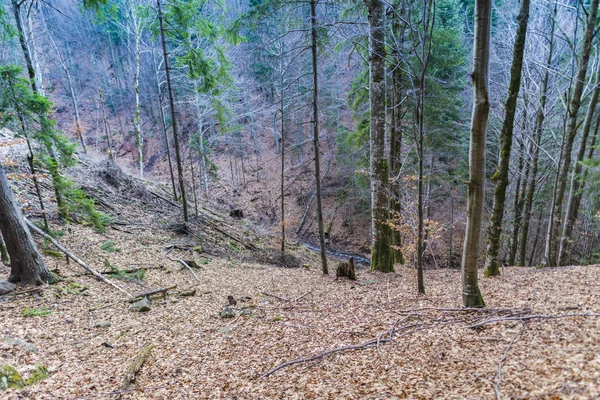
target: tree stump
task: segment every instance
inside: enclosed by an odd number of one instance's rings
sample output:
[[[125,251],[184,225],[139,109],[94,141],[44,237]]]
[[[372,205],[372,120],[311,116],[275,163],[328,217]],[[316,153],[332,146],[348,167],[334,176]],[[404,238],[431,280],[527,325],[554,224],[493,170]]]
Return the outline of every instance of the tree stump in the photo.
[[[348,261],[349,262],[343,262],[339,264],[336,270],[336,280],[341,277],[346,277],[350,280],[356,280],[356,275],[354,263],[354,257],[350,257]]]

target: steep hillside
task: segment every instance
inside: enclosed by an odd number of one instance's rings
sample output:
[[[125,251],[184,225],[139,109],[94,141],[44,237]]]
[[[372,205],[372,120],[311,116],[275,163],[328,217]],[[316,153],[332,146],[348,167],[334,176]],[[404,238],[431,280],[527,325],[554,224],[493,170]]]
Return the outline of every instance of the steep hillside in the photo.
[[[461,309],[460,274],[452,270],[426,270],[427,296],[417,296],[415,270],[399,266],[397,273],[383,274],[359,269],[356,282],[321,275],[318,256],[304,247],[290,246],[287,257],[279,257],[277,241],[254,224],[232,218],[202,203],[190,224],[182,225],[179,206],[167,198],[160,185],[147,185],[102,160],[87,159],[68,173],[114,220],[103,234],[78,224],[65,225],[53,219],[51,229],[63,232],[58,241],[131,295],[153,292],[145,312],[136,311],[140,303],[98,280],[42,240],[37,240],[49,267],[63,279],[60,283],[36,288],[22,288],[0,299],[0,365],[10,365],[25,378],[35,376],[43,379],[24,388],[2,392],[3,398],[99,398],[103,399],[278,398],[486,398],[501,395],[514,398],[595,398],[600,396],[600,360],[594,348],[600,339],[600,270],[598,266],[543,269],[505,268],[501,277],[480,281],[488,309]],[[18,196],[30,218],[35,219],[39,213],[16,146],[2,147],[2,160],[12,159],[11,176]],[[8,268],[0,265],[0,275],[8,274]]]

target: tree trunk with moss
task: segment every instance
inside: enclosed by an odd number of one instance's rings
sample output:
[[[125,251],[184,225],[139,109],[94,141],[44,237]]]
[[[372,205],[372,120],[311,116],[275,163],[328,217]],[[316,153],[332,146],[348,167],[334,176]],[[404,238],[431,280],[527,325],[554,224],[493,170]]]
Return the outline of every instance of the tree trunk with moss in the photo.
[[[511,244],[507,264],[511,266],[515,265],[516,256],[518,248],[519,232],[521,228],[523,216],[523,208],[525,201],[525,188],[528,182],[530,171],[530,164],[525,165],[525,159],[530,153],[531,146],[527,146],[529,151],[525,152],[524,138],[523,137],[519,150],[520,154],[517,175],[518,177],[515,192],[513,208],[514,209],[513,230],[511,240]],[[524,117],[523,130],[525,133],[526,127],[527,113],[524,111]],[[523,170],[525,170],[523,177]]]
[[[568,120],[562,150],[562,163],[559,163],[560,168],[557,177],[556,193],[553,199],[552,212],[550,216],[546,238],[544,261],[546,266],[557,266],[557,234],[561,223],[563,202],[565,193],[568,175],[570,169],[573,146],[579,126],[578,116],[584,89],[589,61],[591,54],[592,41],[596,33],[595,29],[598,10],[599,0],[592,0],[587,13],[587,22],[584,41],[577,75],[575,81],[575,85],[568,109]]]
[[[523,219],[519,244],[518,266],[525,266],[526,260],[526,253],[530,223],[538,169],[540,147],[543,130],[543,125],[545,117],[545,107],[547,98],[549,75],[552,63],[554,44],[554,36],[556,9],[555,4],[550,17],[550,33],[547,58],[540,89],[540,101],[536,113],[536,117],[534,130],[533,151],[531,165],[531,175],[527,185],[526,196],[523,213]]]
[[[45,265],[44,261],[39,253],[31,235],[23,220],[20,210],[15,200],[3,166],[0,162],[0,231],[5,241],[7,251],[10,258],[10,262],[11,272],[8,280],[13,283],[20,282],[25,285],[36,285],[53,281],[53,276]]]
[[[493,209],[489,228],[487,234],[487,246],[486,263],[484,272],[485,276],[494,276],[500,274],[499,261],[499,251],[506,197],[506,190],[509,182],[508,178],[515,117],[518,95],[520,88],[526,36],[529,17],[530,0],[522,0],[518,18],[518,27],[516,32],[508,96],[505,107],[505,114],[500,137],[500,161],[492,180],[495,184]]]
[[[16,0],[12,0],[12,6],[20,45],[26,64],[32,90],[35,94],[40,95],[40,91],[37,85],[36,73],[32,57],[32,53],[26,38],[21,18],[21,7],[24,3]],[[68,213],[63,194],[64,184],[64,180],[60,174],[58,158],[52,144],[50,143],[45,143],[49,159],[47,165],[49,171],[52,179],[59,215],[64,219],[68,219]],[[48,123],[48,118],[44,115],[44,119],[41,123]]]
[[[593,121],[596,108],[600,94],[600,63],[598,63],[596,73],[595,86],[588,107],[582,130],[582,137],[579,146],[573,172],[572,172],[569,195],[563,229],[560,242],[558,261],[559,265],[567,265],[570,260],[570,242],[573,228],[577,218],[579,205],[581,200],[582,182],[582,174],[583,166],[581,164],[585,157],[587,144]],[[596,130],[598,129],[598,125],[596,125]],[[593,136],[595,140],[595,132]]]
[[[480,235],[483,216],[485,196],[485,159],[487,124],[490,108],[488,93],[488,77],[492,0],[476,0],[475,15],[475,29],[472,80],[474,89],[473,94],[473,108],[470,133],[469,171],[467,206],[467,217],[461,269],[462,273],[462,294],[464,307],[480,307],[485,305],[478,285],[478,269],[480,246]]]
[[[388,193],[389,183],[389,170],[388,161],[385,155],[385,55],[384,30],[384,3],[380,0],[364,0],[368,10],[369,27],[370,79],[370,172],[372,227],[371,269],[391,273],[394,269],[393,264],[394,260],[391,246],[392,234],[389,224],[389,197]]]
[[[402,22],[399,16],[394,14],[392,22],[392,29],[396,38],[399,40],[400,44],[392,46],[392,70],[391,104],[388,108],[391,114],[389,136],[389,155],[390,177],[392,181],[390,189],[392,197],[390,201],[391,219],[397,221],[396,225],[400,224],[401,211],[401,192],[400,187],[401,181],[400,177],[403,133],[402,128],[402,113],[403,87],[404,81],[401,57],[398,50],[402,46],[406,24]],[[401,249],[402,243],[399,227],[398,225],[392,232],[392,244],[393,262],[396,263],[404,264],[405,260]],[[402,15],[403,11],[401,10],[397,12]]]

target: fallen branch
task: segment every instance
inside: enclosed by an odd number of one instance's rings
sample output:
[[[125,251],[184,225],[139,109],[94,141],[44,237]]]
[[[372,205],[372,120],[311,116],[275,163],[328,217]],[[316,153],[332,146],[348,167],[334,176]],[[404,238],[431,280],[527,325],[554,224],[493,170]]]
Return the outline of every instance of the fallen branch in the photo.
[[[259,293],[267,296],[275,298],[281,301],[288,302],[289,302],[291,301],[292,300],[284,297],[281,297],[271,293],[263,291],[260,291]]]
[[[464,328],[476,328],[485,325],[498,322],[509,321],[524,321],[538,319],[556,319],[572,317],[600,317],[600,313],[571,313],[573,314],[549,315],[536,315],[518,316],[514,316],[501,318],[497,318],[488,320],[472,325],[467,326]]]
[[[170,290],[177,288],[177,285],[173,285],[168,287],[155,289],[142,293],[136,295],[127,300],[128,302],[132,302],[136,301],[136,299],[150,296],[158,294],[163,294],[163,298],[165,297],[166,293]]]
[[[493,384],[497,400],[502,400],[500,389],[500,385],[502,377],[502,363],[506,360],[508,353],[514,344],[523,333],[526,327],[525,323],[523,323],[521,330],[515,335],[509,344],[506,348],[498,364],[498,368],[495,381]]]
[[[134,358],[128,368],[121,384],[120,389],[123,390],[127,389],[135,382],[137,373],[140,371],[144,363],[148,357],[152,349],[153,345],[148,345],[143,348]],[[115,397],[115,399],[120,399],[123,393],[118,393]]]
[[[172,205],[176,207],[181,207],[181,205],[170,200],[159,194],[149,190],[149,194],[150,193],[158,198],[163,200]]]
[[[310,291],[296,298],[291,300],[291,302],[295,302],[300,300],[312,293],[312,291]]]
[[[150,265],[152,266],[141,267],[131,268],[119,270],[125,273],[134,273],[139,271],[143,269],[144,270],[165,269],[165,266],[162,265],[158,266],[154,266]],[[116,273],[113,271],[108,270],[104,271],[100,271],[101,274],[109,274]]]
[[[237,242],[242,245],[249,250],[256,251],[258,251],[258,249],[254,244],[241,239],[231,234],[220,228],[217,224],[210,220],[206,219],[205,218],[204,222],[223,235]]]
[[[68,250],[54,239],[39,228],[30,221],[24,217],[24,220],[30,229],[35,232],[42,236],[46,239],[50,241],[54,246],[64,253],[82,267],[93,275],[99,280],[111,286],[130,297],[133,296],[128,292],[121,288],[109,280],[96,270],[86,264],[74,254]]]
[[[199,278],[197,276],[193,270],[184,260],[180,259],[176,260],[179,262],[191,272],[193,276],[196,280],[196,281],[201,282]]]
[[[394,335],[397,330],[397,325],[401,322],[407,319],[410,315],[395,322],[389,330],[375,338],[361,344],[338,347],[307,358],[300,358],[285,362],[265,373],[260,376],[262,379],[269,376],[283,368],[296,364],[319,360],[329,355],[340,352],[378,347],[382,344],[389,343],[394,340]],[[419,330],[420,324],[411,324],[402,328],[406,329],[415,328],[415,329],[405,332],[403,334],[395,337],[404,336]],[[387,337],[382,339],[382,335]]]

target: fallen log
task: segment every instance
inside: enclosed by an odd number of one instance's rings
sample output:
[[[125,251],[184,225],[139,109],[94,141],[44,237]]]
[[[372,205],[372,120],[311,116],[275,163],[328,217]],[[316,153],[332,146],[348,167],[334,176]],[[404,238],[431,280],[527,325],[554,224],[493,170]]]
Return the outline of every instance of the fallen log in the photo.
[[[57,248],[64,253],[82,267],[93,275],[99,280],[111,286],[130,297],[132,296],[130,293],[116,285],[105,277],[99,272],[93,268],[84,263],[84,262],[54,239],[39,228],[26,218],[24,220],[30,229],[43,237],[48,240]]]
[[[152,345],[147,345],[135,356],[131,363],[128,367],[125,375],[120,386],[120,390],[125,390],[129,388],[135,381],[138,373],[141,369],[144,363],[148,358],[153,347]],[[119,400],[122,396],[122,393],[118,393],[114,398]]]

